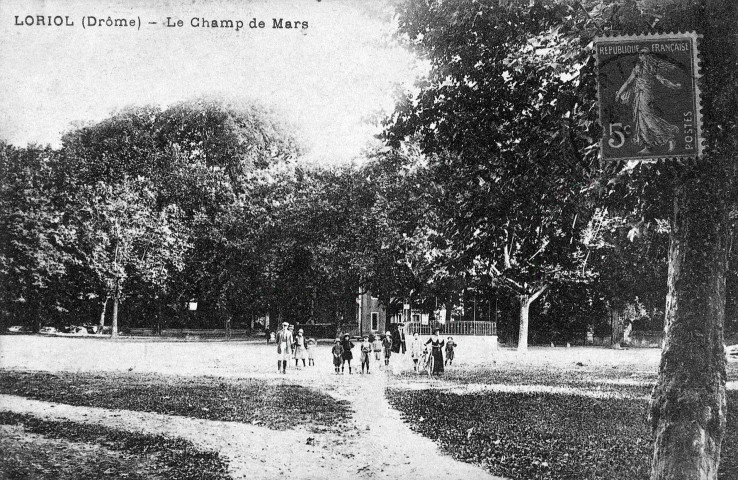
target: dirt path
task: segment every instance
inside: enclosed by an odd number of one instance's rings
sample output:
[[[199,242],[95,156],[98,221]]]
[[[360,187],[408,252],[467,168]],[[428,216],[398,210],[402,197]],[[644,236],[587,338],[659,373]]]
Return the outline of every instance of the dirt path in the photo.
[[[228,460],[230,472],[234,479],[271,479],[285,474],[292,479],[385,479],[402,478],[408,480],[434,478],[495,479],[480,468],[456,461],[441,452],[432,441],[413,432],[402,422],[399,412],[390,408],[384,396],[387,374],[378,370],[367,376],[361,374],[334,376],[317,369],[288,372],[286,380],[296,380],[327,392],[337,398],[350,401],[355,413],[341,433],[315,433],[303,428],[277,432],[263,427],[231,422],[222,422],[151,413],[83,407],[37,401],[10,395],[0,395],[0,409],[51,419],[64,419],[84,423],[102,424],[110,427],[153,434],[164,434],[184,438],[204,449],[217,451]]]
[[[478,467],[457,461],[442,453],[433,441],[413,432],[402,420],[399,412],[390,407],[384,395],[384,390],[387,383],[387,373],[380,371],[376,371],[370,375],[354,375],[346,382],[346,376],[338,377],[341,381],[333,393],[336,397],[350,401],[354,409],[352,430],[345,440],[346,451],[354,453],[353,463],[360,478],[394,479],[392,478],[417,479],[437,478],[442,479],[496,479]]]

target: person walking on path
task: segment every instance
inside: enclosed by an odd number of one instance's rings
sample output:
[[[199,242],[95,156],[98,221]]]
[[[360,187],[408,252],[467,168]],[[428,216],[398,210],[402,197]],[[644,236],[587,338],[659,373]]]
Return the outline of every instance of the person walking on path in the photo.
[[[292,333],[288,329],[289,324],[285,322],[282,325],[282,329],[277,333],[276,337],[278,360],[278,370],[285,374],[286,370],[287,364],[291,356],[291,350],[293,343]]]
[[[294,341],[295,343],[294,353],[295,361],[295,367],[298,368],[298,361],[302,359],[302,366],[305,367],[306,361],[306,341],[303,329],[299,329]]]
[[[345,364],[348,363],[349,370],[349,374],[352,374],[351,360],[353,359],[353,355],[351,350],[354,348],[354,344],[351,342],[349,334],[346,334],[341,344],[343,351],[342,356],[343,362],[341,366],[341,373],[344,373]]]
[[[420,340],[418,333],[414,333],[410,346],[410,351],[411,357],[413,361],[414,367],[414,371],[417,372],[418,370],[418,363],[422,355],[423,350],[423,346]]]
[[[451,365],[455,355],[454,350],[457,345],[454,341],[452,337],[448,337],[445,348],[446,352],[446,357],[445,364]]]
[[[433,358],[433,366],[432,375],[441,375],[444,371],[444,362],[442,349],[443,349],[445,343],[439,334],[441,329],[435,328],[432,336],[425,344],[426,345],[431,344],[431,354]]]
[[[388,367],[392,351],[393,342],[391,336],[391,332],[387,331],[383,340],[382,343],[384,351],[384,365]]]
[[[361,371],[362,375],[366,366],[366,373],[369,374],[370,372],[369,365],[370,367],[370,359],[372,350],[372,346],[369,340],[368,336],[364,336],[363,341],[360,346],[360,350],[361,352],[360,356],[361,364]]]

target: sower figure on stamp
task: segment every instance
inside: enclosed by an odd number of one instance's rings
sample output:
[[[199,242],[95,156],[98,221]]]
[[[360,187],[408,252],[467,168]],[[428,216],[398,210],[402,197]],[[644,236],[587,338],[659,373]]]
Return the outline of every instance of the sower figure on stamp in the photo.
[[[278,360],[278,371],[282,371],[283,375],[286,371],[287,364],[291,357],[291,350],[293,342],[292,334],[288,329],[289,324],[285,321],[282,325],[282,329],[277,333],[276,337]]]
[[[648,48],[642,48],[639,52],[638,59],[630,75],[615,95],[617,101],[631,106],[635,133],[632,141],[643,148],[639,153],[644,154],[650,153],[653,147],[664,145],[668,145],[668,151],[672,152],[676,145],[675,140],[680,128],[671,124],[657,114],[655,103],[656,81],[673,91],[681,88],[681,84],[672,82],[664,77],[664,74],[675,71],[676,66],[651,54]]]

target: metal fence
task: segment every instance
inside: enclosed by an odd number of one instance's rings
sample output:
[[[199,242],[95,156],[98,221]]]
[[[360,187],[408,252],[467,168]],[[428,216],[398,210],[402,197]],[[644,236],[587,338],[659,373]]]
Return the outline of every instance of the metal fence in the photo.
[[[497,335],[497,327],[496,322],[468,321],[455,321],[444,324],[439,323],[426,325],[412,322],[406,324],[407,332],[410,336],[416,333],[420,335],[432,335],[434,328],[439,328],[442,335],[461,336],[465,335],[476,336],[488,336]]]
[[[225,338],[228,336],[225,329],[161,329],[160,337],[180,337],[185,338],[189,337],[196,338]],[[126,332],[132,336],[157,336],[156,329],[132,328]],[[242,329],[231,329],[230,334],[230,338],[237,338],[248,337],[252,332]]]
[[[635,330],[630,332],[628,345],[636,347],[659,347],[661,346],[665,336],[663,331],[639,331]]]

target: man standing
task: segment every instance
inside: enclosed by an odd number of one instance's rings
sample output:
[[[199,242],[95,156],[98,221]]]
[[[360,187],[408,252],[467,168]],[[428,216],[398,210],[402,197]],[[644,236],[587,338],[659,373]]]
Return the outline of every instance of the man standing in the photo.
[[[276,338],[278,358],[278,370],[285,374],[286,370],[287,364],[291,356],[291,351],[293,342],[293,338],[291,333],[288,329],[289,324],[287,322],[283,322],[282,329],[277,333]]]
[[[403,324],[399,324],[397,328],[394,332],[392,343],[392,348],[393,352],[404,355],[406,351],[406,339]]]

